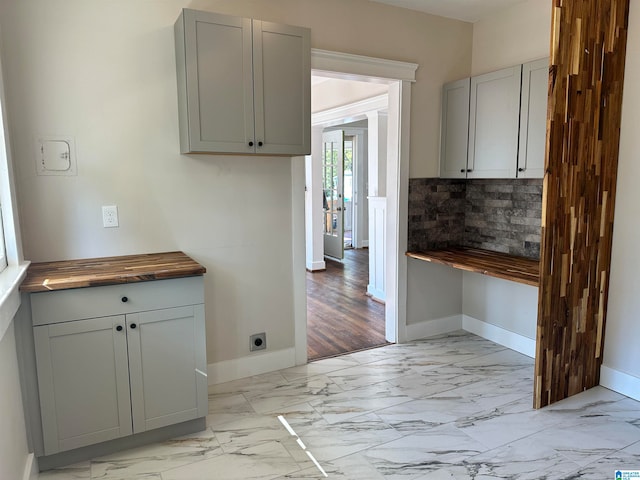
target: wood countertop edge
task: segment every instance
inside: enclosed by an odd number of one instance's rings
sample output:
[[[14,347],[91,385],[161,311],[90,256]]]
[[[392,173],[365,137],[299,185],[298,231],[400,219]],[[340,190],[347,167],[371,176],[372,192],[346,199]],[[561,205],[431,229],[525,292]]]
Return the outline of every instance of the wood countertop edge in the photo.
[[[124,256],[82,259],[51,262],[32,263],[28,271],[27,276],[20,286],[20,291],[26,293],[33,293],[101,286],[116,285],[161,280],[201,276],[206,272],[206,268],[195,261],[182,252],[167,252],[154,254],[128,255]],[[167,259],[173,259],[173,263]]]
[[[457,269],[486,275],[532,286],[539,287],[539,272],[532,271],[535,260],[502,253],[479,249],[456,248],[452,249],[434,250],[422,252],[412,251],[406,252],[407,257],[423,261],[445,265]],[[500,259],[501,266],[487,261],[486,265],[482,263],[485,256],[494,259]],[[478,255],[473,260],[473,264],[468,263],[469,255]],[[518,267],[524,262],[530,264],[527,268]]]

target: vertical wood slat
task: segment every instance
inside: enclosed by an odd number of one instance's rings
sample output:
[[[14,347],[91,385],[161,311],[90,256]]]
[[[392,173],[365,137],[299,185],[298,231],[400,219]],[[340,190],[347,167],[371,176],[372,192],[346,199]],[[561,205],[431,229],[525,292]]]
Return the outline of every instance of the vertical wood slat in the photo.
[[[554,4],[551,33],[551,57],[547,130],[547,149],[543,199],[541,265],[534,390],[534,407],[539,408],[598,385],[604,338],[614,211],[629,0],[552,0]]]

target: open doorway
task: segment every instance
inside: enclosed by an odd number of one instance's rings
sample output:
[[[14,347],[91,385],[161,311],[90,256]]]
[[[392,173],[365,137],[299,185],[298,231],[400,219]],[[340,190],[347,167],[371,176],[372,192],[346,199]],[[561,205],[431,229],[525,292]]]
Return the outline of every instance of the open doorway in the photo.
[[[388,142],[386,182],[387,189],[385,201],[376,207],[378,220],[382,227],[383,242],[380,246],[386,253],[384,265],[374,266],[383,270],[376,277],[384,279],[385,293],[385,337],[388,342],[404,341],[407,337],[406,308],[407,261],[405,253],[407,247],[409,154],[410,133],[411,85],[415,80],[418,64],[322,50],[312,49],[311,56],[312,72],[321,72],[328,77],[347,79],[375,78],[388,86]],[[294,209],[293,222],[294,266],[296,282],[294,282],[295,364],[302,365],[308,362],[306,291],[304,266],[308,271],[323,269],[326,265],[322,252],[322,208],[307,208],[316,204],[322,205],[322,193],[320,177],[312,178],[310,165],[314,156],[306,156],[304,164],[292,162],[292,198]],[[319,148],[312,140],[312,149]],[[318,230],[318,235],[312,234],[313,229]],[[377,99],[370,100],[374,105]]]
[[[320,175],[322,194],[322,252],[324,265],[307,274],[307,327],[308,359],[313,360],[389,344],[385,335],[385,300],[383,291],[376,297],[372,296],[370,265],[384,263],[384,259],[370,260],[369,237],[375,234],[369,226],[368,197],[385,189],[378,184],[386,178],[386,122],[379,128],[378,122],[374,122],[375,132],[369,132],[369,118],[386,115],[388,87],[385,83],[375,83],[374,79],[348,80],[314,76],[312,91],[313,130],[312,143],[321,147],[313,149],[312,155],[319,155],[319,161],[309,163],[309,168],[316,168],[309,176]],[[384,250],[378,249],[378,254],[384,254]]]

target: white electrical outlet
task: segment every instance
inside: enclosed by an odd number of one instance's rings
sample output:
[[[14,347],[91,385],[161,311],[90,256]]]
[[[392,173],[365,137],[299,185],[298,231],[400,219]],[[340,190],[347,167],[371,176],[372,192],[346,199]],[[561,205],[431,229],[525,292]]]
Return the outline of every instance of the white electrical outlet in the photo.
[[[119,226],[117,205],[112,205],[110,206],[102,206],[103,227],[108,228],[118,227]]]

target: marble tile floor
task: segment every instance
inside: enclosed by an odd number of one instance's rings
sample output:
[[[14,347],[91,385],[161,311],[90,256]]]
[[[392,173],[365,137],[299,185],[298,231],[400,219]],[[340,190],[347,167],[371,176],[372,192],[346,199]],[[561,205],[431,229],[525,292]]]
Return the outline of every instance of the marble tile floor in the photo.
[[[203,432],[93,460],[38,475],[39,480],[86,479],[141,479],[150,480],[317,479],[328,478],[350,480],[395,479],[399,480],[572,479],[598,480],[613,479],[615,469],[640,469],[640,403],[600,386],[541,410],[532,410],[533,359],[463,331],[411,343],[387,346],[210,387],[208,429]]]

